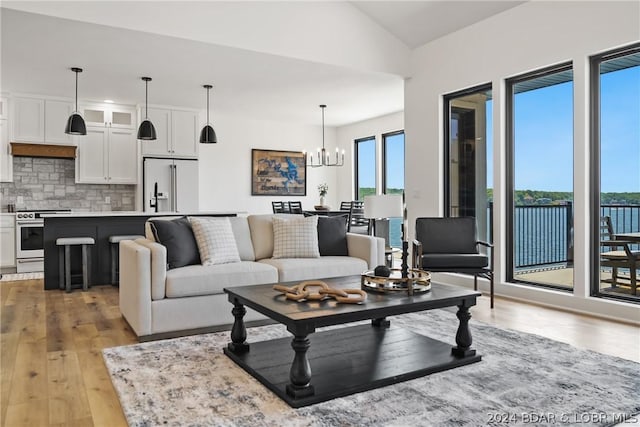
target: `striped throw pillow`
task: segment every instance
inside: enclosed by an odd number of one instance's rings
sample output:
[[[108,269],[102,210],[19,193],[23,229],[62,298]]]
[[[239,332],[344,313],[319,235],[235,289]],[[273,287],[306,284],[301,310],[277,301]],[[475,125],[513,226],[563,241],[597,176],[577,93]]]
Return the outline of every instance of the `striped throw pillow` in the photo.
[[[206,217],[189,217],[192,226],[193,232],[200,254],[202,265],[211,265],[240,262],[240,257],[229,218],[223,217],[218,218]]]
[[[318,217],[314,216],[286,219],[273,216],[274,243],[273,258],[320,258],[317,231]]]

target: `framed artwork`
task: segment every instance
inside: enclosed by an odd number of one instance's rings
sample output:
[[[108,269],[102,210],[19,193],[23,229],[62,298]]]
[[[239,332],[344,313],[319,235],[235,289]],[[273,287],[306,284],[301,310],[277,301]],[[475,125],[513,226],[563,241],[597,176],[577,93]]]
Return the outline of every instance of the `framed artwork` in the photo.
[[[252,195],[279,196],[306,196],[306,164],[304,152],[270,150],[252,149],[251,178]]]

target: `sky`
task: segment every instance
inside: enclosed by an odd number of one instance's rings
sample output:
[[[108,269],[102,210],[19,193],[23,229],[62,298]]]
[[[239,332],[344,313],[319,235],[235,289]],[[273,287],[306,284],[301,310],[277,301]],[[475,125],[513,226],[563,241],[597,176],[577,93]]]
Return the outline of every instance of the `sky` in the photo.
[[[515,190],[535,190],[573,192],[573,81],[515,94]],[[640,66],[601,75],[601,192],[640,192]],[[389,165],[388,188],[404,188],[404,134],[389,137],[389,149],[387,157]],[[361,187],[375,187],[375,139],[359,144],[359,181]],[[492,136],[493,122],[493,100],[487,101],[487,187],[493,188],[493,140]]]
[[[515,105],[515,135],[516,139],[515,162],[515,189],[520,190],[573,191],[572,185],[573,181],[573,82],[569,82],[549,87],[517,94]],[[601,192],[640,192],[640,66],[603,74],[601,80]],[[487,101],[488,187],[493,188],[492,145],[492,101]],[[621,180],[621,174],[627,178]]]

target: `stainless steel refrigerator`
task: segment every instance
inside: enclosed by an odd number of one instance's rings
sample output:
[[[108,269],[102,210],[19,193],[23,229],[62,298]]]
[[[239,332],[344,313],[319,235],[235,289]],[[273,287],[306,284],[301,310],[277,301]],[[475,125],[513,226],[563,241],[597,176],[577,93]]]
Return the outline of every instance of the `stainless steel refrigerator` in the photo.
[[[187,159],[155,158],[145,157],[143,161],[143,188],[144,212],[178,212],[185,213],[198,212],[199,208],[198,199],[198,161]]]

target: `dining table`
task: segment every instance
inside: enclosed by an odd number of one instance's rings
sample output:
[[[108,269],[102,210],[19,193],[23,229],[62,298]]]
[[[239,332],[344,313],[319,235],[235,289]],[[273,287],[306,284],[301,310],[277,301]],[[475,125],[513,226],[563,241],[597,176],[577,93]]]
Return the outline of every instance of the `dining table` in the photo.
[[[313,215],[324,216],[336,216],[347,215],[349,214],[349,210],[306,210],[302,213],[307,216]]]

